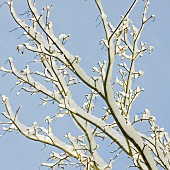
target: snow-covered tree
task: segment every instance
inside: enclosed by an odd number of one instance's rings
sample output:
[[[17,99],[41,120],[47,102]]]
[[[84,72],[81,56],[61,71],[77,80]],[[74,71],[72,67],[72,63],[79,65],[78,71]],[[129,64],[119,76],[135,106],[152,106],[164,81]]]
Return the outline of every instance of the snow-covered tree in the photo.
[[[54,114],[47,114],[44,120],[45,126],[40,126],[38,122],[33,122],[31,127],[20,121],[18,114],[21,110],[14,111],[11,106],[8,97],[1,95],[2,101],[6,111],[1,113],[7,120],[0,122],[3,126],[4,132],[17,131],[28,139],[48,145],[53,146],[54,150],[50,153],[48,161],[40,164],[52,170],[65,167],[68,165],[89,170],[111,170],[114,162],[121,152],[125,153],[131,160],[133,165],[129,165],[129,167],[136,167],[143,170],[170,169],[170,139],[167,132],[156,124],[155,119],[150,113],[149,109],[144,109],[142,114],[136,115],[132,114],[133,103],[143,90],[143,89],[136,85],[137,79],[143,76],[143,71],[135,69],[135,63],[146,53],[151,53],[154,48],[141,41],[141,34],[146,23],[155,18],[155,16],[146,14],[149,8],[149,0],[143,0],[143,10],[140,20],[136,27],[130,16],[138,0],[134,0],[129,8],[121,18],[119,23],[115,26],[107,19],[107,13],[104,9],[100,0],[94,0],[98,12],[100,23],[103,27],[104,35],[103,39],[101,39],[100,44],[105,51],[106,58],[102,61],[93,64],[92,71],[92,75],[89,75],[83,66],[81,66],[81,57],[70,52],[67,47],[67,41],[70,41],[70,34],[61,33],[57,36],[53,30],[53,24],[50,20],[50,12],[53,6],[45,6],[42,13],[36,7],[36,3],[32,0],[27,0],[28,11],[21,15],[17,15],[13,5],[13,1],[9,0],[6,4],[8,5],[11,14],[19,29],[23,31],[24,42],[16,47],[17,51],[26,56],[31,53],[35,56],[24,69],[20,70],[16,68],[12,58],[8,58],[9,67],[0,67],[2,72],[14,75],[18,80],[15,85],[20,88],[17,95],[24,91],[33,95],[41,94],[41,104],[43,108],[50,103],[54,105],[56,109]],[[75,126],[80,132],[78,136],[75,136],[70,133],[62,134],[66,139],[62,139],[55,134],[56,119],[62,121],[64,117],[68,117],[73,120]],[[118,147],[112,153],[108,153],[109,160],[106,160],[98,151],[101,147],[109,147],[111,152],[115,145]],[[74,95],[78,86],[88,92],[85,96],[80,92],[79,96],[85,101],[81,106]],[[148,133],[142,133],[141,130],[147,123]],[[30,70],[32,63],[39,65],[36,70]],[[54,152],[57,147],[61,152]],[[111,142],[106,146],[106,140]],[[65,126],[69,127],[69,123]]]

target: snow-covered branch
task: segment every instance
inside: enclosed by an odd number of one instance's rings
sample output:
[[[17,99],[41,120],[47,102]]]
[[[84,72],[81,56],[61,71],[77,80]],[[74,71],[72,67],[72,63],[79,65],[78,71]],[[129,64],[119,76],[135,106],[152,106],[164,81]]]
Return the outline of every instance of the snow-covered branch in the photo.
[[[138,0],[134,0],[123,16],[122,15],[118,25],[114,26],[109,21],[106,13],[103,8],[101,0],[95,0],[95,4],[98,9],[105,36],[99,43],[106,47],[107,53],[107,58],[91,69],[96,76],[89,76],[80,64],[80,57],[70,53],[65,44],[70,39],[70,34],[61,33],[58,37],[55,35],[52,22],[50,20],[50,11],[53,6],[47,6],[42,9],[45,14],[40,14],[35,4],[32,0],[27,0],[30,16],[30,23],[23,20],[17,15],[13,5],[13,1],[8,0],[8,5],[12,16],[17,25],[23,32],[22,36],[26,38],[27,42],[17,46],[17,51],[23,53],[27,51],[31,52],[37,56],[37,60],[33,59],[30,63],[33,62],[41,65],[41,71],[31,71],[28,64],[22,71],[16,68],[12,58],[8,58],[9,69],[0,66],[0,71],[5,73],[14,75],[18,80],[16,86],[20,87],[18,94],[23,90],[28,93],[42,95],[40,104],[44,107],[47,103],[54,102],[58,108],[57,113],[52,116],[46,115],[44,120],[48,128],[38,126],[37,121],[30,127],[20,122],[17,114],[18,110],[14,113],[6,96],[2,95],[2,102],[7,112],[2,112],[2,116],[6,118],[7,122],[0,122],[5,132],[18,131],[27,138],[60,149],[62,153],[51,152],[49,156],[50,163],[41,163],[41,166],[45,166],[53,170],[57,166],[62,168],[67,165],[82,166],[87,170],[111,170],[113,163],[122,151],[131,159],[135,167],[145,170],[156,170],[160,167],[166,169],[170,169],[170,140],[168,135],[163,129],[156,125],[154,117],[150,115],[149,109],[145,109],[141,117],[136,115],[132,118],[131,110],[134,102],[144,89],[138,86],[134,86],[133,81],[138,79],[144,74],[143,71],[135,69],[135,64],[138,60],[146,52],[151,52],[153,48],[140,40],[143,29],[146,24],[150,19],[154,19],[154,15],[147,17],[147,12],[149,8],[149,0],[143,1],[143,11],[141,17],[139,29],[130,18],[130,16]],[[51,123],[55,124],[54,119],[61,119],[66,115],[73,121],[75,126],[82,135],[74,136],[70,133],[64,134],[66,141],[60,140],[54,132]],[[109,148],[112,150],[113,143],[119,147],[114,153],[117,155],[110,155],[110,159],[106,161],[99,153],[100,147],[103,145],[98,142],[98,138],[102,139],[103,144],[106,138],[110,140]],[[79,94],[85,101],[82,105],[77,102],[76,98],[73,97],[74,89],[78,85],[82,88],[86,88],[91,91],[84,96]],[[135,126],[140,122],[143,124],[148,123],[150,126],[149,135],[143,134]],[[102,101],[102,106],[96,104],[95,101]],[[119,63],[117,63],[116,57],[119,57]],[[116,62],[118,69],[114,67]],[[113,73],[117,71],[115,78]],[[44,79],[44,84],[40,79]]]

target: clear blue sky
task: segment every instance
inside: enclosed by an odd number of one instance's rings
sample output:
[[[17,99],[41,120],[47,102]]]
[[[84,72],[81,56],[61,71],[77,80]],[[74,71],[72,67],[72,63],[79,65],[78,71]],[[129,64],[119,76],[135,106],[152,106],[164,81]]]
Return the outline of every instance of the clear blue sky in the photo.
[[[169,52],[170,48],[170,30],[170,12],[169,8],[170,4],[170,0],[166,0],[162,1],[155,1],[151,2],[149,14],[156,14],[156,18],[154,22],[148,22],[143,33],[142,40],[154,46],[154,51],[151,56],[147,55],[135,66],[144,71],[144,75],[138,82],[141,88],[145,88],[145,92],[137,99],[134,109],[134,112],[141,112],[146,108],[150,109],[152,115],[156,117],[158,125],[165,128],[166,132],[170,132],[170,128],[169,124],[170,120],[170,113],[169,109],[170,103],[170,56]],[[97,26],[100,20],[96,21],[98,11],[93,0],[61,0],[57,2],[54,0],[49,1],[45,0],[42,2],[37,0],[37,5],[43,6],[43,4],[53,4],[51,19],[54,25],[56,35],[63,33],[68,33],[72,35],[67,45],[69,49],[73,54],[78,55],[83,59],[81,63],[88,73],[92,73],[89,68],[96,65],[98,60],[104,60],[104,52],[98,44],[101,39],[104,38],[103,30],[101,24]],[[8,133],[0,139],[0,169],[9,170],[13,169],[14,170],[38,170],[41,162],[45,162],[51,148],[42,150],[44,146],[38,143],[30,141],[19,134],[15,133]],[[21,105],[23,106],[20,115],[22,121],[28,125],[30,125],[35,121],[43,120],[46,113],[55,112],[55,108],[49,105],[44,109],[39,106],[39,100],[34,100],[41,96],[34,97],[24,93],[17,97],[16,96],[17,88],[10,90],[15,84],[16,79],[12,76],[7,75],[4,77],[0,76],[0,94],[6,94],[10,99],[12,107],[16,110]],[[22,37],[19,41],[18,38],[22,32],[18,30],[11,33],[8,32],[17,26],[13,21],[5,4],[4,6],[0,8],[0,21],[1,25],[0,30],[0,66],[4,66],[5,62],[9,56],[13,57],[17,67],[23,69],[33,55],[26,52],[24,57],[17,53],[15,49],[17,45],[24,41]],[[103,2],[103,6],[108,14],[108,18],[115,24],[117,24],[120,18],[128,8],[130,3],[125,0],[114,1],[108,0]],[[18,14],[23,12],[27,9],[25,0],[19,0],[14,3]],[[58,131],[57,134],[63,137],[62,132],[68,132],[70,127],[72,126],[70,121],[65,118],[65,122],[69,122],[70,126],[64,129],[63,123],[57,122],[57,126],[59,129],[63,128],[63,131]],[[133,13],[134,22],[138,21],[139,16],[141,9],[141,2],[139,2]],[[115,162],[114,168],[126,169],[126,162],[121,158],[118,166]],[[3,107],[0,103],[0,112],[4,111]],[[78,95],[74,96],[79,100]],[[46,168],[41,168],[42,170]]]

